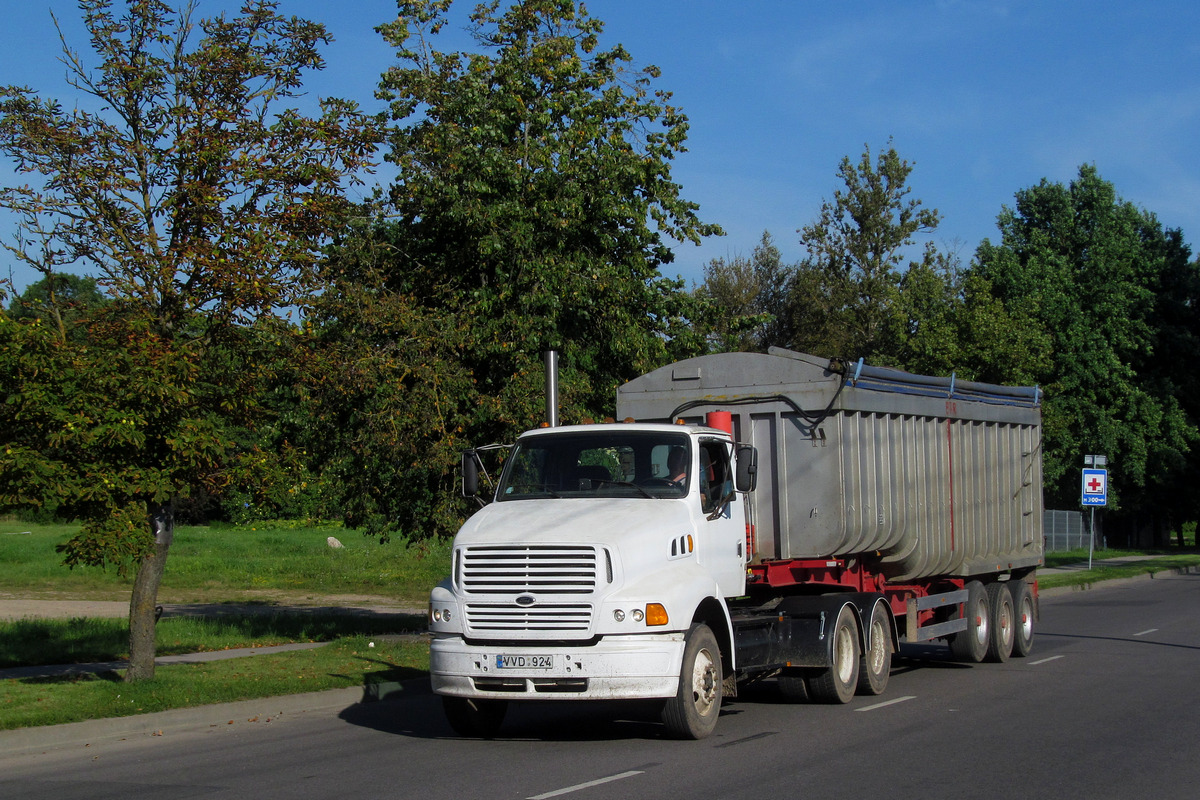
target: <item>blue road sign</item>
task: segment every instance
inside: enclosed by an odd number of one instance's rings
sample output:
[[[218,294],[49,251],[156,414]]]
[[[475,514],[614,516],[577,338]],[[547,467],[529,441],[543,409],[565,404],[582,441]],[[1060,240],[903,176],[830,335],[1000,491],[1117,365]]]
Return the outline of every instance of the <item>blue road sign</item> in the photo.
[[[1084,468],[1082,479],[1082,506],[1107,506],[1107,469],[1088,469]]]

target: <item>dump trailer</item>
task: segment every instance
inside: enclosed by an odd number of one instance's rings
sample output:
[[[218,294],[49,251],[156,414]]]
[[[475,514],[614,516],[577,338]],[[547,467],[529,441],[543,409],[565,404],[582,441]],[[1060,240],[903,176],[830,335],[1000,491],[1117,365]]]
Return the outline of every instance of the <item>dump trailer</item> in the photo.
[[[1036,387],[1009,387],[917,375],[773,348],[768,354],[714,354],[671,364],[617,388],[616,423],[547,427],[527,432],[509,449],[490,501],[467,521],[454,540],[451,575],[430,593],[431,679],[453,727],[462,735],[495,736],[512,700],[661,699],[663,721],[673,736],[698,739],[712,732],[723,701],[749,680],[772,680],[789,700],[838,703],[886,691],[893,655],[901,642],[946,641],[956,657],[971,663],[1029,654],[1037,618],[1036,568],[1043,563],[1040,397]],[[463,493],[477,496],[486,454],[476,449],[463,454]]]

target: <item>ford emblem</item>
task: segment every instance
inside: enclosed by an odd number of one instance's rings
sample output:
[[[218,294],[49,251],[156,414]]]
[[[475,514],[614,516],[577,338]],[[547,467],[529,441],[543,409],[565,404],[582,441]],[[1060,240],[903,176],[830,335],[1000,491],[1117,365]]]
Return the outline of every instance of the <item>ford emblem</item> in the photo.
[[[517,597],[515,601],[517,605],[524,607],[530,607],[536,603],[536,598],[532,595],[524,594]]]

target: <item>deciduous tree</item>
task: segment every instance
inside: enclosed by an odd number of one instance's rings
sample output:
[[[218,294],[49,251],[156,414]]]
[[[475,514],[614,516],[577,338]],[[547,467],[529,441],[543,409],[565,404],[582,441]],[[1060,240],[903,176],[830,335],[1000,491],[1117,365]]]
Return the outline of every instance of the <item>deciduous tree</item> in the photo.
[[[399,2],[399,16],[380,30],[397,51],[398,64],[383,76],[380,94],[391,102],[388,157],[399,171],[387,194],[386,219],[341,243],[326,272],[341,299],[327,292],[319,334],[325,345],[354,353],[364,372],[348,373],[346,387],[321,386],[315,397],[355,396],[373,381],[397,389],[394,395],[374,397],[373,414],[352,414],[341,422],[363,446],[346,464],[345,499],[379,495],[358,517],[379,533],[427,534],[432,527],[397,509],[438,507],[434,493],[446,491],[450,456],[430,438],[446,424],[446,443],[474,445],[506,440],[542,420],[542,351],[561,352],[563,420],[610,415],[616,385],[674,357],[697,353],[705,344],[689,324],[696,305],[679,281],[660,272],[672,261],[671,241],[692,242],[719,230],[702,222],[671,176],[671,161],[683,150],[688,120],[653,83],[660,76],[656,68],[635,69],[625,48],[601,46],[602,24],[571,0],[483,2],[466,18],[448,0]],[[465,22],[473,39],[470,51],[444,50],[442,32],[452,19]],[[395,427],[416,437],[386,438],[367,448],[387,405],[401,415]],[[397,482],[386,487],[367,485],[392,464]],[[370,350],[351,338],[370,330]],[[332,420],[337,410],[327,405],[314,413]]]
[[[1184,276],[1189,254],[1177,232],[1164,231],[1155,216],[1118,197],[1112,184],[1102,179],[1094,166],[1084,165],[1070,185],[1045,181],[1017,193],[1014,207],[1004,209],[999,218],[1000,244],[984,240],[977,253],[979,275],[990,283],[995,297],[1013,314],[1035,319],[1051,343],[1051,356],[1032,378],[1045,387],[1046,485],[1048,501],[1068,507],[1078,502],[1077,470],[1085,453],[1105,453],[1114,469],[1109,501],[1129,515],[1160,513],[1161,488],[1173,485],[1181,496],[1190,492],[1177,482],[1188,452],[1197,444],[1197,429],[1176,392],[1183,385],[1160,369],[1157,351],[1167,346],[1162,323],[1176,314],[1182,296],[1165,292],[1169,278]]]
[[[786,319],[786,301],[789,282],[796,267],[783,264],[780,252],[769,233],[765,232],[749,258],[738,256],[728,260],[720,258],[711,261],[704,267],[704,281],[696,293],[709,303],[712,310],[711,319],[695,321],[705,327],[712,349],[716,351],[765,351],[771,346],[785,343],[788,337],[782,322]]]
[[[72,90],[91,102],[47,100],[26,87],[0,89],[0,150],[37,183],[3,189],[0,203],[23,219],[22,233],[8,249],[48,277],[69,264],[90,270],[116,301],[90,332],[86,350],[77,350],[5,321],[10,344],[32,336],[36,351],[64,370],[61,405],[38,411],[18,382],[10,383],[7,427],[35,415],[42,423],[20,430],[45,442],[27,441],[2,466],[4,505],[56,503],[84,517],[83,532],[66,546],[68,564],[134,563],[129,681],[154,674],[154,604],[172,536],[175,500],[211,478],[231,449],[219,422],[226,415],[250,413],[254,395],[218,383],[252,371],[255,365],[237,357],[246,327],[282,308],[302,301],[313,285],[318,252],[347,210],[343,187],[368,165],[377,140],[374,123],[349,102],[326,98],[312,117],[286,105],[296,101],[304,71],[323,67],[319,49],[329,38],[320,24],[279,15],[275,2],[249,0],[239,15],[194,21],[192,3],[177,12],[161,0],[128,0],[119,13],[111,0],[80,0],[95,65],[64,41],[63,56]],[[40,368],[10,347],[8,374],[27,382]],[[92,391],[97,384],[115,388],[107,402]]]
[[[720,230],[699,220],[696,205],[683,199],[671,175],[671,161],[683,150],[689,123],[665,91],[654,89],[657,68],[633,69],[631,55],[622,47],[601,48],[602,24],[572,0],[524,0],[509,5],[496,1],[480,4],[468,18],[476,52],[442,52],[434,49],[451,2],[400,2],[400,17],[380,30],[396,48],[400,63],[383,77],[382,93],[391,100],[395,124],[389,136],[390,156],[401,172],[389,195],[396,215],[399,256],[389,281],[425,302],[440,304],[443,291],[463,299],[461,307],[471,315],[475,341],[467,360],[487,393],[499,393],[547,347],[561,350],[565,366],[594,376],[593,412],[609,407],[616,384],[656,364],[688,338],[681,316],[682,285],[659,272],[674,259],[669,241],[695,242]]]
[[[903,276],[909,263],[922,264],[932,271],[937,262],[937,250],[928,246],[919,260],[908,255],[918,233],[931,233],[941,220],[937,210],[925,208],[920,200],[911,199],[907,181],[913,167],[890,145],[873,159],[868,146],[857,163],[843,157],[838,172],[844,186],[835,191],[833,199],[824,202],[817,220],[798,231],[808,254],[797,270],[789,303],[791,347],[826,356],[860,357],[899,366],[905,317],[899,301]]]

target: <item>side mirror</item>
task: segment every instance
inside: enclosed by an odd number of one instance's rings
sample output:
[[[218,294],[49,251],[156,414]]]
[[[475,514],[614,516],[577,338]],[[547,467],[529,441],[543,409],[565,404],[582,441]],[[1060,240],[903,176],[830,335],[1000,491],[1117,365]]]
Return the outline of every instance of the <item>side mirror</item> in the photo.
[[[467,450],[462,453],[461,471],[462,473],[462,493],[464,497],[475,497],[478,493],[479,484],[477,455],[475,450]]]
[[[754,446],[747,444],[737,444],[736,449],[736,466],[735,487],[738,492],[750,492],[756,488],[758,467],[757,462],[757,451]]]

